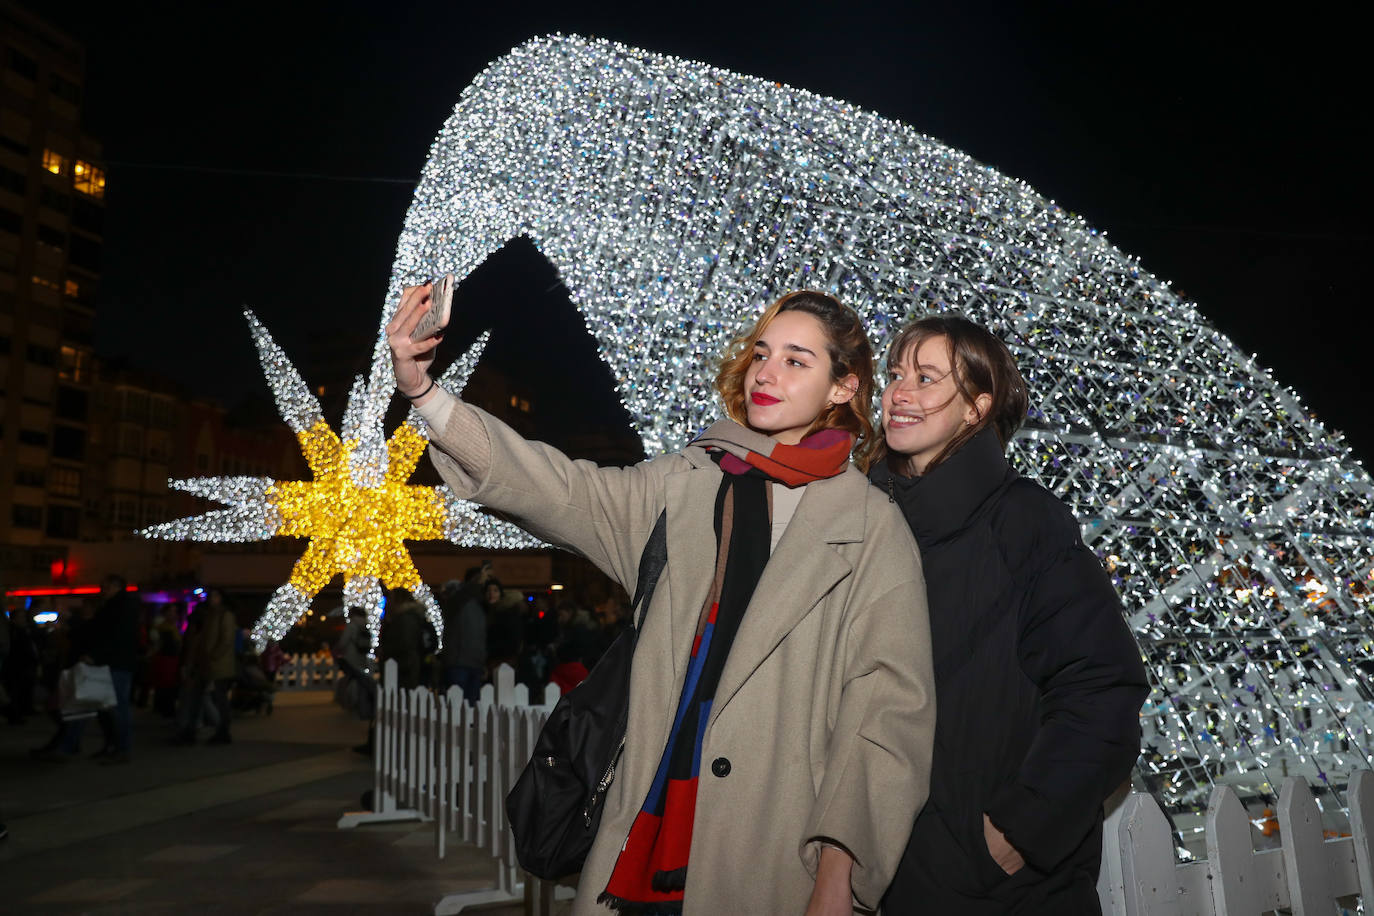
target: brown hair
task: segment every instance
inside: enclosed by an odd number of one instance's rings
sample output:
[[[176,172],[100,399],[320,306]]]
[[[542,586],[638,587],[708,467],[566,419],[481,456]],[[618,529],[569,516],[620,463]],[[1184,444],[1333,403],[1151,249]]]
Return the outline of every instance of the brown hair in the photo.
[[[844,404],[832,404],[821,413],[806,431],[806,435],[828,428],[843,428],[856,437],[855,460],[867,465],[868,455],[881,440],[874,433],[870,410],[874,388],[874,377],[872,348],[857,312],[826,294],[809,289],[785,294],[765,309],[749,330],[732,341],[721,361],[715,384],[729,418],[747,426],[744,385],[745,376],[752,362],[755,345],[770,322],[783,311],[802,311],[815,317],[824,328],[831,367],[830,380],[836,384],[853,374],[859,381],[854,397]]]
[[[975,423],[961,430],[924,469],[927,474],[954,453],[980,431],[990,425],[994,427],[1004,449],[1025,419],[1029,403],[1026,383],[1005,343],[981,325],[957,314],[942,314],[921,318],[901,330],[889,345],[887,359],[890,367],[906,354],[914,355],[924,341],[941,337],[945,339],[951,361],[951,372],[957,393],[951,401],[961,397],[970,405],[982,394],[990,395],[991,405]],[[884,440],[870,455],[870,464],[885,457],[896,471],[903,457],[889,453]]]

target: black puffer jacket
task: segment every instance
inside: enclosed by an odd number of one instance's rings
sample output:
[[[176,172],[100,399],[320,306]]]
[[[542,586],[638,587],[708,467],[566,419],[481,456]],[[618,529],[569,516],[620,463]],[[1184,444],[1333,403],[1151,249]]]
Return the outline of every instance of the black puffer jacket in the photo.
[[[869,478],[900,505],[919,543],[927,587],[935,668],[937,723],[929,801],[918,818],[905,856],[883,905],[887,914],[1074,914],[1099,912],[1095,886],[1100,856],[1102,801],[1127,778],[1140,749],[1139,710],[1148,690],[1140,653],[1125,623],[1120,601],[1099,561],[1081,541],[1078,524],[1061,502],[1038,484],[1020,477],[1006,462],[995,432],[988,428],[923,478],[907,478],[875,466]],[[1028,866],[1009,878],[988,854],[982,822],[984,812],[1022,854]]]

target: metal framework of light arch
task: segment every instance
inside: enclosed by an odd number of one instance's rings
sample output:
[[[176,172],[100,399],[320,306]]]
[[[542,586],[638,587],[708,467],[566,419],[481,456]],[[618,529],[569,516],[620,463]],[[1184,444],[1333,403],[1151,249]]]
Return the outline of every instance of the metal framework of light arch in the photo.
[[[1145,739],[1139,772],[1162,799],[1178,807],[1202,803],[1211,784],[1225,780],[1267,794],[1276,767],[1340,791],[1352,766],[1368,766],[1374,711],[1374,647],[1368,622],[1374,566],[1370,480],[1338,436],[1168,287],[1095,230],[1028,187],[909,127],[846,103],[768,81],[602,41],[556,36],[531,40],[490,65],[465,91],[435,141],[399,240],[388,302],[408,283],[447,270],[462,278],[510,239],[527,235],[557,269],[619,383],[619,392],[650,454],[679,446],[718,413],[709,386],[715,355],[761,305],[790,288],[831,290],[866,316],[876,345],[916,313],[954,309],[986,324],[1010,344],[1031,385],[1030,420],[1011,448],[1014,465],[1064,498],[1082,522],[1084,537],[1110,570],[1147,663],[1154,689],[1141,714]],[[371,384],[390,384],[380,341]]]

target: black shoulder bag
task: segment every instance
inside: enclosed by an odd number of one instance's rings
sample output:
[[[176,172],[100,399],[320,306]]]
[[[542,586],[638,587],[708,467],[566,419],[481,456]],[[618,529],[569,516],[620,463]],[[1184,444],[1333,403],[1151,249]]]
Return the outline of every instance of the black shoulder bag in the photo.
[[[523,869],[542,879],[557,879],[580,871],[599,827],[605,794],[612,782],[625,741],[628,713],[631,664],[638,636],[657,581],[666,563],[666,509],[658,518],[641,557],[632,613],[638,612],[639,621],[618,636],[581,684],[560,698],[536,740],[532,756],[506,798],[506,812],[514,835],[516,856]]]

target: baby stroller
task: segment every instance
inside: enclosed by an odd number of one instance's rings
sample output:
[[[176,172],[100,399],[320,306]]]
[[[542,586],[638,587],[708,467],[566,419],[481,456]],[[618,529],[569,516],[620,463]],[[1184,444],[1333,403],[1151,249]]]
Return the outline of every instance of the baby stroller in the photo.
[[[231,706],[236,711],[264,713],[270,716],[273,710],[273,696],[275,688],[256,655],[251,653],[243,655],[232,693]]]

